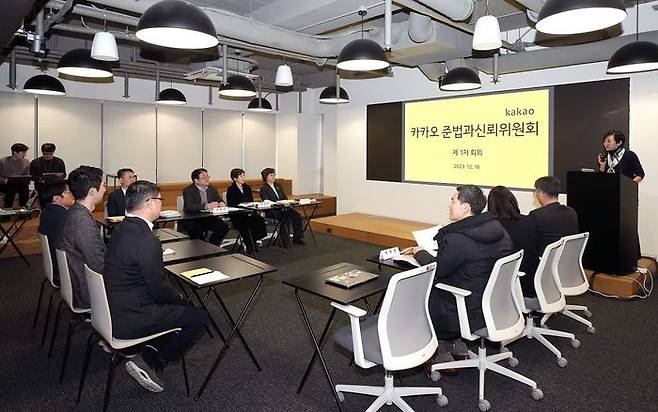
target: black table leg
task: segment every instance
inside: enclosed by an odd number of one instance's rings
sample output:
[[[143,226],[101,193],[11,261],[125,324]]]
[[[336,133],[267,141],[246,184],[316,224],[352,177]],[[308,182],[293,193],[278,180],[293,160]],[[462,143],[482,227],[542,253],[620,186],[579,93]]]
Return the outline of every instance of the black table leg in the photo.
[[[244,338],[238,329],[236,333],[252,360],[258,371],[262,370],[255,356],[246,342]],[[232,326],[235,327],[235,323],[227,308],[225,304],[213,286],[211,288],[216,298],[224,311]]]
[[[195,401],[199,399],[213,375],[220,362],[228,349],[233,338],[236,334],[240,326],[244,320],[249,309],[263,282],[263,276],[261,275],[248,300],[244,306],[233,328],[228,336],[226,341],[220,350],[201,387],[195,398]]]
[[[304,214],[305,224],[303,229],[303,233],[305,232],[307,228],[308,228],[312,238],[314,242],[314,245],[317,246],[317,243],[315,238],[314,233],[310,224],[311,221],[314,216],[319,205],[315,204],[313,209],[310,215],[307,215],[305,205],[301,206],[301,208]]]
[[[0,239],[6,236],[7,241],[4,245],[0,246],[0,255],[4,250],[4,249],[11,245],[25,263],[30,266],[29,262],[23,254],[19,247],[16,244],[13,239],[20,231],[27,220],[26,218],[20,225],[16,226],[16,219],[7,230],[0,224],[0,231],[2,231],[2,235],[0,235]]]
[[[210,290],[207,290],[203,298],[200,297],[197,292],[194,288],[192,288],[192,292],[195,297],[196,297],[200,304],[206,311],[211,322],[213,326],[217,332],[220,338],[223,342],[226,342],[226,339],[219,328],[206,305],[205,306],[205,301],[210,293]]]
[[[179,288],[185,297],[188,302],[192,302],[193,294],[188,294],[183,284],[180,279],[176,276],[174,276],[174,278]],[[212,333],[210,329],[207,324],[204,326],[211,340],[212,339],[214,338]],[[210,315],[209,313],[209,317],[210,319]]]
[[[299,291],[296,287],[295,291],[295,295],[305,324],[314,346],[314,353],[305,375],[298,389],[297,394],[301,390],[307,374],[314,361],[316,356],[319,357],[321,363],[326,377],[338,407],[339,411],[343,412],[343,409],[332,379],[321,351],[320,345],[315,336],[307,314],[303,304],[299,295]],[[329,320],[325,326],[321,340],[323,339],[327,331],[335,313],[336,309],[332,308]]]

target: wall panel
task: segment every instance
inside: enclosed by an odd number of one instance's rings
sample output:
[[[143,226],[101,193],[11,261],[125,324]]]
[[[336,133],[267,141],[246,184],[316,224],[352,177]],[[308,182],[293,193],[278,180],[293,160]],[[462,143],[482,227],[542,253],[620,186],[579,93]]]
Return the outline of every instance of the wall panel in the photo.
[[[204,156],[204,166],[209,172],[211,179],[229,179],[229,173],[232,168],[242,168],[242,113],[234,111],[214,110],[204,110],[204,117],[203,121],[205,145]],[[247,177],[254,177],[258,176],[257,172],[246,169]]]
[[[158,165],[157,180],[161,183],[189,181],[191,171],[202,166],[202,131],[201,108],[170,107],[159,105],[157,109],[157,161]]]

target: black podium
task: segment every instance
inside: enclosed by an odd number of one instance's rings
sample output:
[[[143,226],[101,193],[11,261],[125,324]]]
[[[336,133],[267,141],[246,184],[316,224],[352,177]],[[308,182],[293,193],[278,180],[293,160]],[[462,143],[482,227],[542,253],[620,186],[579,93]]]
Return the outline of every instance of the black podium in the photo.
[[[567,175],[567,203],[578,213],[580,232],[590,232],[590,237],[583,258],[583,267],[596,271],[611,274],[625,274],[635,271],[639,257],[638,220],[638,185],[626,176],[619,174],[569,171]]]

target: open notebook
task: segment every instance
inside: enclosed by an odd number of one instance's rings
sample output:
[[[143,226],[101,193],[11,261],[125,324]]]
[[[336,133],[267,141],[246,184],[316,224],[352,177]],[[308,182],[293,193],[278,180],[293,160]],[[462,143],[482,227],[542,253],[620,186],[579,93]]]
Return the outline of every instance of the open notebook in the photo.
[[[181,272],[181,275],[186,277],[198,284],[201,285],[214,282],[230,278],[228,276],[219,271],[209,269],[204,267]]]

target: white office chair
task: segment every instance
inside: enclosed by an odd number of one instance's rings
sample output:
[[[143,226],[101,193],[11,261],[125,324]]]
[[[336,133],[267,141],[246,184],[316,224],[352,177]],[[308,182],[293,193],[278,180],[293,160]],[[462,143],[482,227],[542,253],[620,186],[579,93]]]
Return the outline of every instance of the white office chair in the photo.
[[[561,239],[546,246],[536,271],[534,279],[534,284],[537,297],[533,298],[524,297],[520,299],[522,293],[520,285],[515,291],[522,305],[522,309],[526,316],[526,324],[522,336],[537,340],[556,355],[556,361],[560,367],[567,367],[567,361],[556,347],[546,339],[544,335],[571,339],[571,345],[575,348],[580,347],[580,342],[576,339],[575,334],[546,328],[545,322],[551,315],[562,311],[566,304],[557,273],[557,265],[563,250],[564,241]],[[539,326],[535,326],[531,311],[538,312],[544,314]],[[506,346],[510,341],[505,341],[502,346]]]
[[[538,400],[543,399],[543,392],[537,386],[536,382],[518,373],[497,364],[500,360],[509,359],[510,366],[518,365],[518,360],[508,351],[487,356],[485,344],[485,339],[494,342],[500,342],[521,336],[524,328],[524,319],[521,302],[514,292],[516,286],[521,287],[517,277],[521,274],[518,270],[523,256],[523,250],[499,259],[495,264],[483,294],[482,301],[482,309],[486,327],[471,333],[465,298],[470,295],[471,291],[441,283],[436,284],[436,288],[452,293],[456,299],[459,319],[461,336],[469,341],[480,340],[477,355],[469,350],[469,359],[449,362],[439,363],[432,366],[432,380],[440,380],[440,370],[458,368],[478,368],[479,374],[479,410],[484,411],[489,410],[491,406],[489,401],[485,399],[485,371],[490,370],[530,386],[533,399]]]
[[[69,322],[64,349],[64,353],[60,373],[59,380],[60,384],[63,380],[69,355],[71,338],[76,327],[82,322],[89,318],[87,316],[92,310],[88,308],[77,308],[74,303],[73,298],[73,290],[66,252],[56,248],[56,255],[58,268],[60,276],[60,291],[63,301],[58,308],[58,313],[56,317],[55,327],[53,331],[53,335],[51,339],[51,351],[58,322],[59,314],[62,303],[66,303],[73,315]]]
[[[582,264],[582,258],[589,236],[589,232],[563,237],[564,244],[562,253],[557,264],[557,271],[561,286],[562,291],[565,296],[577,296],[585,293],[589,288],[589,283]],[[583,311],[586,317],[593,316],[586,306],[578,305],[571,305],[567,303],[561,313],[587,326],[587,331],[593,334],[596,332],[592,322],[578,315],[573,311]]]
[[[40,344],[42,347],[44,344],[50,318],[53,296],[60,287],[54,283],[54,274],[51,254],[49,246],[49,241],[47,236],[37,232],[38,237],[40,241],[42,252],[43,269],[45,278],[41,283],[40,292],[38,298],[35,314],[32,327],[35,328],[37,323],[42,298],[45,285],[49,284],[52,289],[50,292],[45,321]]]
[[[77,397],[77,402],[79,403],[90,359],[92,347],[101,338],[110,346],[113,351],[113,355],[109,367],[104,399],[103,411],[107,410],[114,372],[122,357],[119,353],[120,350],[136,346],[167,334],[181,331],[181,328],[174,328],[158,333],[134,339],[117,339],[113,335],[111,315],[103,276],[85,265],[85,269],[91,309],[91,321],[94,331],[88,338],[87,345],[81,377]],[[183,369],[187,394],[189,395],[189,386],[184,356],[181,359]]]
[[[404,411],[413,412],[413,409],[401,398],[408,396],[435,394],[440,407],[448,404],[448,400],[439,387],[395,387],[392,371],[405,370],[421,365],[432,357],[437,348],[438,342],[430,318],[428,307],[428,301],[435,270],[437,264],[431,264],[423,267],[396,274],[391,278],[383,300],[380,313],[361,320],[367,312],[352,305],[343,305],[333,302],[332,306],[345,312],[350,316],[350,327],[341,328],[335,335],[335,342],[353,352],[355,363],[362,368],[370,368],[381,363],[386,371],[384,387],[352,385],[335,385],[340,401],[344,400],[344,392],[365,394],[378,397],[366,411],[373,412],[378,410],[385,404],[394,404]]]
[[[183,213],[184,211],[184,197],[182,196],[177,196],[176,201],[176,209],[179,213]],[[174,230],[179,232],[178,227],[178,221],[177,221],[175,222],[174,223]]]

